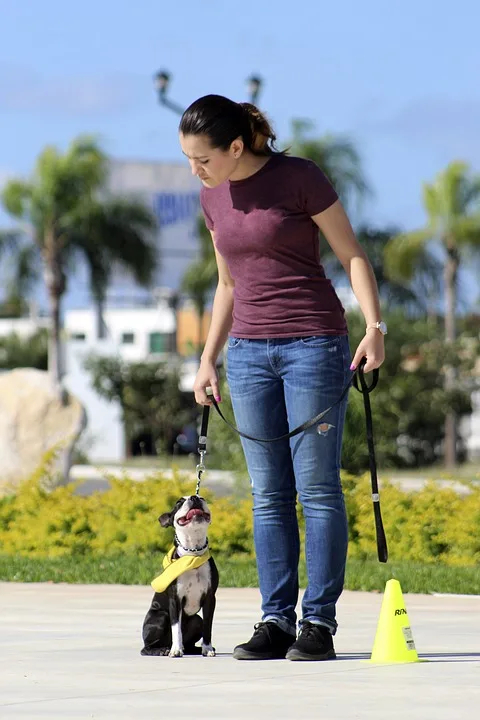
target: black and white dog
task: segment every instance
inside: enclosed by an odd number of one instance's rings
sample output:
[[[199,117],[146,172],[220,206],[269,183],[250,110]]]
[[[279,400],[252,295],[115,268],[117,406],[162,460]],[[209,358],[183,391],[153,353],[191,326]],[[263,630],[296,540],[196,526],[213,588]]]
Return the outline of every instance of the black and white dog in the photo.
[[[215,656],[215,650],[211,643],[212,629],[219,578],[215,562],[209,553],[207,532],[211,519],[210,509],[204,499],[195,495],[180,498],[170,513],[165,513],[158,518],[162,527],[174,526],[175,532],[174,547],[167,557],[172,562],[164,561],[173,566],[165,571],[178,569],[184,563],[194,565],[194,569],[184,569],[176,579],[163,581],[169,583],[167,588],[154,594],[149,611],[144,620],[142,634],[144,645],[141,655],[168,655],[172,657],[181,657],[185,654],[201,654],[205,656]],[[151,583],[154,587],[158,579],[162,587],[162,575]],[[202,638],[201,648],[194,645]],[[203,619],[197,613],[202,610]]]

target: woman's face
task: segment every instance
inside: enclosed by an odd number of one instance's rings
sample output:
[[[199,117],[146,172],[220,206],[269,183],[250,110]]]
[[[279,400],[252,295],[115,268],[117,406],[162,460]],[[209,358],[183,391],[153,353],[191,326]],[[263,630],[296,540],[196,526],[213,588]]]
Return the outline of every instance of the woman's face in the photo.
[[[180,144],[183,152],[189,160],[193,175],[197,175],[206,187],[215,187],[228,179],[236,171],[243,149],[242,139],[234,140],[227,151],[211,147],[208,137],[204,135],[184,135],[180,133]]]

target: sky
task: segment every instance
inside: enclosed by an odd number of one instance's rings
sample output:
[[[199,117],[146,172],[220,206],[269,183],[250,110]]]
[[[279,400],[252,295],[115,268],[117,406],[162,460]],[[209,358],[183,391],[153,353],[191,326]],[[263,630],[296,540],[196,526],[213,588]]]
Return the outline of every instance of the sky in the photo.
[[[86,0],[74,4],[51,0],[0,0],[0,187],[9,177],[30,174],[38,153],[50,142],[63,149],[80,132],[97,134],[107,152],[117,158],[183,162],[177,136],[178,116],[157,104],[152,75],[162,68],[172,73],[171,98],[185,106],[204,93],[221,93],[240,101],[249,99],[245,81],[251,73],[259,74],[265,82],[258,103],[272,121],[281,142],[288,142],[291,118],[313,119],[319,133],[346,135],[356,143],[373,194],[363,208],[363,219],[374,225],[394,224],[408,230],[423,225],[422,186],[453,160],[462,159],[480,172],[480,44],[478,40],[480,5],[477,0],[457,0],[454,4],[432,0],[345,0],[340,3],[324,3],[317,0],[273,1],[184,0],[174,3],[157,0]],[[12,222],[0,211],[0,227]]]

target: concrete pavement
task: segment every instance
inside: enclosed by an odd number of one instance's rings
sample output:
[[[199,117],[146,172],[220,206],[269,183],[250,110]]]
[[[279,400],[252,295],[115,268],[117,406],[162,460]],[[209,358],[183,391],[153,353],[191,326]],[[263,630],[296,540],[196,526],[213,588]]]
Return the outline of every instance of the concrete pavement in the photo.
[[[382,598],[381,594],[344,592],[338,607],[340,628],[335,641],[338,660],[321,663],[294,663],[286,661],[237,662],[229,654],[236,643],[247,640],[258,617],[259,595],[256,589],[223,589],[219,590],[213,641],[218,653],[216,658],[147,658],[139,656],[141,625],[151,598],[150,587],[0,583],[0,720],[72,719],[131,720],[138,718],[199,719],[308,719],[457,720],[478,717],[480,705],[480,597],[404,595],[418,654],[429,662],[404,665],[373,665],[367,662],[373,644]]]
[[[108,465],[74,465],[70,471],[70,480],[80,483],[75,493],[82,495],[88,495],[98,490],[107,490],[110,484],[107,476],[114,476],[120,479],[126,475],[133,480],[140,482],[153,474],[161,472],[166,478],[174,476],[171,467],[167,469],[112,466]],[[207,472],[203,475],[202,486],[212,490],[218,496],[230,495],[235,485],[235,476],[231,472],[207,468]],[[399,473],[380,472],[379,477],[380,489],[384,478],[406,491],[420,491],[432,478],[424,476],[403,475]],[[468,488],[460,481],[449,479],[434,478],[436,485],[439,489],[452,488],[461,495],[469,492]],[[183,474],[193,482],[195,477],[195,467],[193,461],[191,471],[181,470],[179,474]],[[249,494],[248,481],[244,482],[244,488]],[[480,485],[480,477],[473,480]]]
[[[133,468],[117,466],[101,465],[97,466],[91,465],[77,465],[70,468],[69,481],[79,483],[74,494],[83,495],[89,495],[94,492],[107,490],[110,486],[109,476],[121,479],[126,476],[137,482],[141,482],[155,474],[161,473],[165,478],[173,478],[173,470],[169,468],[162,469],[156,468]],[[212,491],[219,497],[230,496],[235,485],[235,478],[232,472],[210,469],[202,477],[202,487],[207,488]],[[179,474],[191,481],[193,486],[196,480],[195,466],[193,462],[191,470],[180,470]]]

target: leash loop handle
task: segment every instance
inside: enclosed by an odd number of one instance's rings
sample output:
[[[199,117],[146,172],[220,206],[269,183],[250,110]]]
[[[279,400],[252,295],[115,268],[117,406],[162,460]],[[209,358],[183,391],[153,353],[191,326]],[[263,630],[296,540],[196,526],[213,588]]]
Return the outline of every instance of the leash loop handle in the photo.
[[[353,379],[353,384],[356,390],[363,393],[371,393],[376,387],[378,383],[379,377],[379,370],[374,368],[372,375],[372,380],[370,385],[368,385],[365,378],[364,369],[367,360],[364,356],[358,365],[358,371],[354,374]],[[361,388],[359,388],[358,383],[358,378],[360,381]]]

